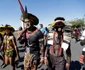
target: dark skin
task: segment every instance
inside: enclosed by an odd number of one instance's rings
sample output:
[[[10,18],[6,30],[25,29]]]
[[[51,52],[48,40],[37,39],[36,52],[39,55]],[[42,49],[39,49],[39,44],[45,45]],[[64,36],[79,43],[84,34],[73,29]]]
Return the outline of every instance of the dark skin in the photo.
[[[67,50],[66,49],[67,60],[66,65],[66,69],[69,70],[71,58],[71,54],[70,45],[69,43],[69,46]],[[62,38],[61,45],[63,41],[63,32],[57,32],[58,34],[62,34]]]
[[[71,58],[71,54],[70,45],[69,43],[69,46],[67,50],[66,49],[67,60],[66,65],[66,69],[69,70]],[[62,45],[63,39],[63,32],[57,32],[59,33],[57,34],[62,33],[62,39],[61,43]]]
[[[6,35],[4,35],[4,39],[7,38],[9,38],[12,42],[13,48],[11,45],[7,44],[4,43],[6,42],[3,42],[1,49],[4,47],[5,44],[6,46],[6,49],[10,49],[11,48],[15,49],[16,53],[17,54],[18,54],[17,49],[17,47],[14,40],[14,36],[13,35],[9,35],[11,32],[9,28],[6,28],[5,31]],[[15,70],[15,60],[14,62],[15,58],[16,57],[9,57],[5,55],[5,64],[8,65],[8,64],[12,65],[13,70]]]
[[[33,27],[33,23],[32,20],[28,19],[24,19],[26,20],[24,21],[26,25],[26,27],[21,34],[18,39],[19,41],[22,37],[23,33],[25,33],[27,31],[32,32],[36,30],[37,29],[34,25]],[[37,70],[37,66],[36,65],[32,65],[30,68],[24,67],[24,70]],[[42,44],[42,50],[41,48],[42,54],[43,55],[44,55],[43,50],[44,48]],[[41,59],[40,61],[42,62]]]
[[[69,70],[69,67],[70,67],[70,61],[71,61],[71,50],[70,50],[70,46],[68,47],[68,49],[66,50],[66,55],[67,55],[67,61],[66,61],[66,69]],[[56,31],[54,31],[55,32],[55,34],[58,34],[58,35],[61,34],[61,32],[56,32]],[[45,52],[45,56],[47,56],[47,50],[48,48],[47,47]],[[62,40],[61,40],[61,43],[63,42],[63,32],[62,32]],[[49,62],[46,60],[46,63]],[[55,42],[57,42],[55,41]],[[61,45],[61,44],[60,44]],[[70,44],[69,45],[70,45]]]

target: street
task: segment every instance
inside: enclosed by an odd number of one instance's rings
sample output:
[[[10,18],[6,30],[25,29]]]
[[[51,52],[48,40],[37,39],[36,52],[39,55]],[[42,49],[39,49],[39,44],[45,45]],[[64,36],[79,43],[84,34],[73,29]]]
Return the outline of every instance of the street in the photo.
[[[76,44],[74,39],[72,39],[71,42],[71,52],[72,56],[71,63],[71,69],[69,70],[80,70],[79,58],[81,54],[82,50],[83,47],[79,45],[81,44],[78,42]],[[19,52],[21,59],[20,57],[20,62],[17,68],[15,69],[18,70],[23,70],[23,64],[24,52],[25,50],[22,46],[21,48],[19,44],[18,43],[19,48],[18,46],[20,52],[20,54]],[[9,65],[3,69],[0,68],[0,70],[11,70],[12,67]],[[2,62],[0,59],[0,64],[1,66]],[[45,67],[44,65],[43,67]],[[39,68],[38,70],[40,70]],[[66,58],[66,55],[65,56]]]

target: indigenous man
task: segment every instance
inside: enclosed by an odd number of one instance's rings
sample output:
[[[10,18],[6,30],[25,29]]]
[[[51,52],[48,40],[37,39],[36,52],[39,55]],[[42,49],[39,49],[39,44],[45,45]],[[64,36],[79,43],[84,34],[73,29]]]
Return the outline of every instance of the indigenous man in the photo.
[[[70,67],[70,61],[71,61],[71,52],[70,52],[70,46],[69,46],[69,43],[64,42],[64,40],[63,40],[63,28],[64,28],[65,24],[64,24],[64,20],[65,20],[63,17],[58,17],[55,19],[55,24],[53,25],[53,30],[54,32],[53,32],[53,38],[52,38],[53,40],[49,42],[49,40],[48,40],[48,46],[51,46],[49,47],[49,56],[48,59],[49,59],[49,70],[51,69],[51,70],[64,70],[64,62],[65,62],[65,60],[64,60],[65,58],[64,58],[64,54],[63,51],[65,47],[66,46],[67,48],[66,48],[66,54],[67,54],[66,66],[67,70],[69,70],[69,67]],[[52,42],[54,42],[52,43]],[[66,45],[65,44],[66,44]],[[64,46],[65,45],[65,46]]]
[[[43,35],[41,31],[39,29],[38,31],[38,27],[37,29],[34,25],[37,25],[39,23],[39,19],[34,15],[30,13],[28,13],[26,7],[24,12],[24,10],[22,10],[22,8],[23,8],[21,3],[20,0],[18,0],[19,4],[20,4],[21,10],[22,12],[21,21],[23,21],[26,26],[26,27],[20,35],[18,39],[21,44],[25,43],[26,53],[25,51],[24,64],[24,70],[37,70],[37,67],[40,60],[40,52],[39,41],[42,41],[42,48],[43,46]],[[44,56],[43,52],[42,50],[42,57],[41,62],[43,62],[43,60],[42,60]],[[43,50],[43,48],[41,49]]]

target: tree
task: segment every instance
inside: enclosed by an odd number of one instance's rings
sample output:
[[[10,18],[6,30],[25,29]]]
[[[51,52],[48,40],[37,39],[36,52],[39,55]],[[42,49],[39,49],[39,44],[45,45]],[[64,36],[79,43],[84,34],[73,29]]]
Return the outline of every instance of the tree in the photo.
[[[78,20],[71,21],[72,25],[72,27],[83,27],[84,25],[84,20],[82,19],[76,19]]]

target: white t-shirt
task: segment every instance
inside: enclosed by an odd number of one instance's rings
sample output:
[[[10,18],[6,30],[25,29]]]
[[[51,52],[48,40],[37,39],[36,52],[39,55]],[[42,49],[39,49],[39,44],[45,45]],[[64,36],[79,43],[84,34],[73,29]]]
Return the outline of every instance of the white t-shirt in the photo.
[[[85,29],[82,33],[82,36],[85,36]]]

